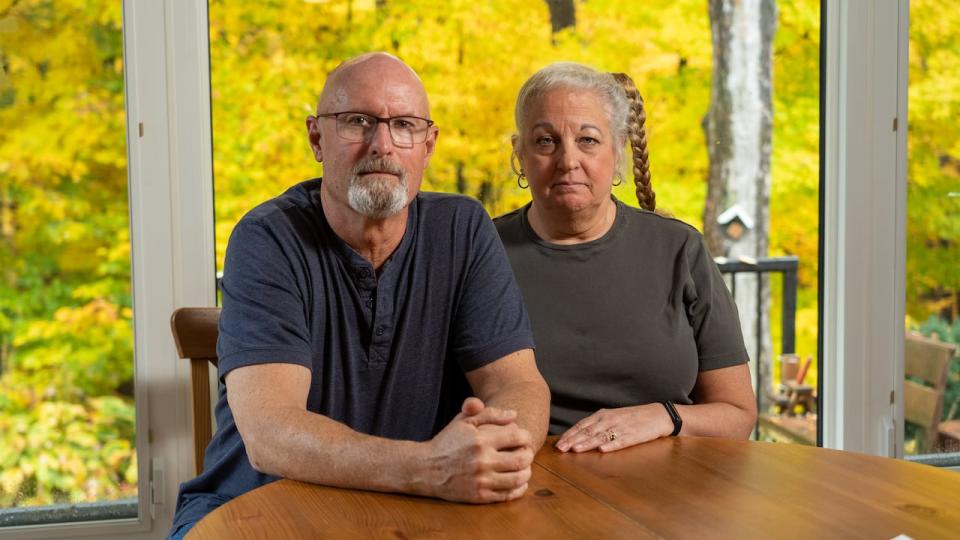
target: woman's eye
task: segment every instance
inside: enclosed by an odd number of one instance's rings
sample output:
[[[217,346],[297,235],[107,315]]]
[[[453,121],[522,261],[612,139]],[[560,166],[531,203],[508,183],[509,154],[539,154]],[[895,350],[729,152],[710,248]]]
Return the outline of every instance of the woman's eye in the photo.
[[[550,146],[554,144],[554,138],[547,136],[543,136],[536,139],[536,144],[539,146]]]
[[[591,137],[581,137],[580,140],[580,144],[586,145],[589,146],[593,146],[599,144],[599,140],[595,138]]]

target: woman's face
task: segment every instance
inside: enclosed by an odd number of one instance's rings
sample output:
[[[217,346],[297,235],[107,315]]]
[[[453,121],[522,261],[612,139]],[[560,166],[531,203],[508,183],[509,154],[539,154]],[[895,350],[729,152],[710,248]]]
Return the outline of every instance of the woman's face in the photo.
[[[599,95],[594,91],[559,88],[546,93],[527,110],[521,141],[514,141],[520,163],[528,180],[535,205],[546,211],[568,212],[600,207],[609,198],[615,169],[615,145],[622,143],[612,132],[608,116]]]

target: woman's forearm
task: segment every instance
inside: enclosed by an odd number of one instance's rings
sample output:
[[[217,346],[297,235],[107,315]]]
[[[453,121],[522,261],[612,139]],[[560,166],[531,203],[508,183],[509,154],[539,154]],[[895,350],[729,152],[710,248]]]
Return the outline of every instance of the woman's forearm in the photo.
[[[735,439],[745,439],[749,437],[755,426],[757,415],[756,406],[736,405],[724,402],[715,402],[690,405],[676,405],[676,409],[682,420],[682,428],[679,435],[719,437]],[[667,415],[666,409],[663,414]]]

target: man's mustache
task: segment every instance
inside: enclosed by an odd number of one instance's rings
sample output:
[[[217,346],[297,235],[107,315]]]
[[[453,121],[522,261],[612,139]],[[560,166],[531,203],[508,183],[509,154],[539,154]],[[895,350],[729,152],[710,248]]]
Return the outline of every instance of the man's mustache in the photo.
[[[353,168],[353,174],[356,175],[377,172],[382,172],[396,175],[400,177],[405,177],[405,171],[397,164],[385,158],[370,158],[358,162]]]

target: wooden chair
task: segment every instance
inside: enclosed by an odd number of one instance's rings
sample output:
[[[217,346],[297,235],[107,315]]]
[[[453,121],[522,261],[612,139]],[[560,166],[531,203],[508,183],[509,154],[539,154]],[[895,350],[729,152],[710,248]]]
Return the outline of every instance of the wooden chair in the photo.
[[[802,365],[799,356],[795,354],[785,354],[780,356],[780,384],[776,392],[769,395],[769,399],[775,404],[781,415],[794,416],[796,407],[801,407],[802,414],[806,414],[816,410],[816,398],[813,386],[804,383],[805,377],[808,372],[813,360],[812,356],[808,355]]]
[[[218,361],[216,349],[220,308],[190,308],[186,307],[175,310],[171,318],[171,327],[179,358],[189,358],[191,363],[191,374],[194,448],[196,475],[203,471],[204,452],[212,437],[212,431],[208,367],[208,363],[212,364],[216,371]]]
[[[904,383],[904,416],[906,421],[921,427],[922,433],[918,442],[918,452],[925,453],[937,451],[940,432],[940,422],[948,373],[949,364],[955,353],[956,346],[941,342],[935,339],[928,338],[916,333],[908,333],[905,342],[905,375],[909,378]],[[911,378],[922,382],[914,382]]]
[[[775,414],[761,410],[758,419],[760,426],[771,439],[811,445],[816,445],[816,437],[817,415],[813,412],[816,408],[816,398],[813,386],[804,384],[805,377],[812,363],[812,356],[808,356],[801,366],[800,356],[794,354],[784,354],[779,358],[781,382],[776,392],[769,396],[779,412]],[[803,414],[797,415],[794,411],[800,405]]]

